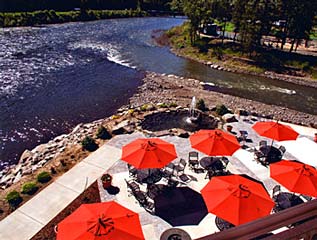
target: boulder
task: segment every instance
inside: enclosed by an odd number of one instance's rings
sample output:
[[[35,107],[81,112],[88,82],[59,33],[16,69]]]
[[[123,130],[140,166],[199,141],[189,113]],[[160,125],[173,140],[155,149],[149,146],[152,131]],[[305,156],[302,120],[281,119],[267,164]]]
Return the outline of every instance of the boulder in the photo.
[[[236,109],[235,112],[235,114],[242,116],[248,116],[249,114],[249,112],[243,109]]]
[[[34,153],[29,150],[26,149],[22,154],[20,158],[19,163],[23,163],[25,162],[29,159],[33,157]]]
[[[22,173],[20,170],[17,175],[15,177],[13,181],[13,183],[17,183],[19,180],[20,182],[20,180],[22,177]]]
[[[189,136],[189,133],[184,130],[180,130],[178,133],[178,137],[183,138],[189,138],[190,134]]]
[[[129,120],[125,120],[121,122],[115,126],[113,128],[111,132],[112,135],[117,135],[129,133],[132,133],[134,129],[134,125],[132,128]]]
[[[25,170],[22,171],[22,176],[26,175],[30,175],[32,172],[32,168],[31,167],[27,167],[23,169]]]
[[[236,118],[234,114],[228,113],[226,115],[225,113],[222,117],[223,120],[227,123],[238,122],[238,120]]]
[[[83,123],[79,124],[72,130],[71,134],[72,134],[76,133],[79,129],[82,129],[80,128],[84,125],[82,124]],[[55,141],[62,136],[63,135],[60,136],[55,138]]]

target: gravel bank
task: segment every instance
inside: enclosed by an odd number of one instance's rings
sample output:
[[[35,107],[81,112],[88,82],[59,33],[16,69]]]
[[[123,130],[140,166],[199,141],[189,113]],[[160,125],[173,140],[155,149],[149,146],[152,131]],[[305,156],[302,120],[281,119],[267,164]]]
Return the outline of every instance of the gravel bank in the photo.
[[[204,90],[199,80],[182,78],[174,75],[157,74],[148,72],[143,80],[144,82],[139,88],[137,93],[129,99],[131,107],[135,107],[147,103],[169,103],[174,102],[182,106],[189,105],[193,96],[204,99],[207,107],[211,108],[219,104],[223,104],[234,110],[241,109],[249,111],[251,113],[261,115],[291,123],[317,128],[317,116],[293,110],[283,107],[272,105],[270,105],[255,101],[229,95],[210,91]]]

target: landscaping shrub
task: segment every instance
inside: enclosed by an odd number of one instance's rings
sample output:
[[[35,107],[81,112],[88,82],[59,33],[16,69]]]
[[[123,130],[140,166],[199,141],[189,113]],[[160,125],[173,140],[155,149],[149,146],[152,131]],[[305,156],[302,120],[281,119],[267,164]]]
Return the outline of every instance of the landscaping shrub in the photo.
[[[36,183],[32,182],[27,182],[29,183],[25,183],[22,188],[22,193],[24,194],[33,195],[38,189],[38,185],[37,187]]]
[[[6,197],[6,199],[11,207],[15,208],[19,206],[19,205],[23,200],[19,193],[17,191],[13,191],[9,193],[8,193]]]
[[[169,107],[177,107],[179,105],[177,103],[173,102],[169,104]]]
[[[163,108],[168,108],[168,105],[166,103],[162,103],[158,105],[160,106],[158,107]]]
[[[37,177],[37,181],[41,183],[45,183],[51,180],[51,177],[49,173],[44,171],[44,172],[39,173]]]
[[[206,111],[207,109],[205,103],[203,99],[199,99],[196,104],[196,108],[202,111]]]
[[[110,139],[112,136],[111,135],[105,127],[101,126],[100,126],[97,131],[96,137],[102,139]]]
[[[83,148],[86,150],[91,151],[95,151],[98,147],[98,146],[93,138],[92,138],[88,136],[84,138],[81,143]]]
[[[226,106],[222,104],[223,105],[218,105],[216,106],[216,110],[215,110],[217,114],[221,116],[227,113],[231,113]]]
[[[141,106],[140,109],[142,111],[147,111],[148,106],[149,105],[145,104]]]

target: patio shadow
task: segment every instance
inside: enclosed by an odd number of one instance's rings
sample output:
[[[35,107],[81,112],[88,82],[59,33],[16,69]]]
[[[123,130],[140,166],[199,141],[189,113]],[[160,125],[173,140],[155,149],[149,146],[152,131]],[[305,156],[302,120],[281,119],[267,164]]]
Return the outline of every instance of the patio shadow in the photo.
[[[192,225],[198,225],[201,220],[207,215],[208,211],[204,201],[200,193],[197,192],[188,187],[180,187],[178,188],[166,188],[160,195],[156,196],[154,200],[155,206],[155,214],[173,226]]]

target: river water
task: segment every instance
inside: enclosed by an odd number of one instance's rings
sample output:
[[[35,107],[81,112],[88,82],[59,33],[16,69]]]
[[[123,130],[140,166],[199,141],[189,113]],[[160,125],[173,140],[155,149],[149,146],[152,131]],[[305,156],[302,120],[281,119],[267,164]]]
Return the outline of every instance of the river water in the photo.
[[[156,46],[151,37],[153,30],[166,29],[182,23],[185,19],[171,18],[134,18],[132,19],[119,19],[80,23],[70,23],[59,25],[51,25],[39,28],[24,28],[4,29],[0,30],[0,169],[8,164],[15,163],[25,148],[31,149],[41,142],[46,142],[51,138],[67,131],[80,122],[87,122],[112,115],[117,108],[123,104],[127,103],[127,99],[134,93],[144,74],[144,70],[178,75],[212,83],[215,90],[264,102],[288,107],[297,110],[309,113],[317,114],[317,98],[316,89],[296,85],[264,78],[217,71],[198,63],[175,56],[168,49]]]

